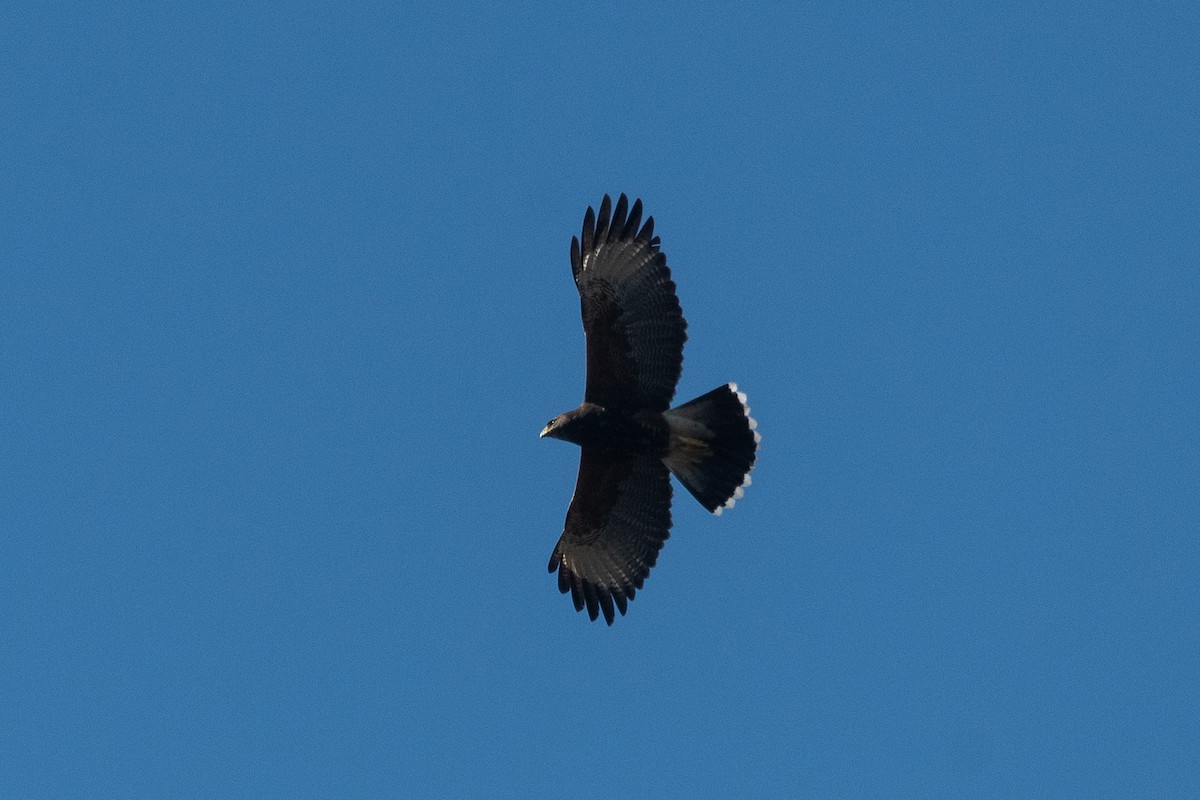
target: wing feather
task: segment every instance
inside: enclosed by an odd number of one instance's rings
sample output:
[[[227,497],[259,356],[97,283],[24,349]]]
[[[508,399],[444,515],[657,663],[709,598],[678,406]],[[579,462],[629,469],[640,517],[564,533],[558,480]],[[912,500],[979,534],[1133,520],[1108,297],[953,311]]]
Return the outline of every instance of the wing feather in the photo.
[[[636,199],[623,229],[621,236],[626,239],[632,239],[636,237],[642,214],[642,203],[640,199]]]

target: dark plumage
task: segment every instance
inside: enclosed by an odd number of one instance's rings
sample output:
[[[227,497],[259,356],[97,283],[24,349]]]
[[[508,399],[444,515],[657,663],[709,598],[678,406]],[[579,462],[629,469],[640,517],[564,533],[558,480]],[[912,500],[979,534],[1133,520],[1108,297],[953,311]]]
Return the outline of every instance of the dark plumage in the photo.
[[[610,626],[618,610],[622,615],[649,573],[671,528],[671,472],[708,510],[718,514],[741,496],[755,462],[759,437],[744,398],[734,384],[727,384],[675,409],[669,409],[682,368],[682,351],[687,329],[659,238],[653,235],[653,217],[641,225],[642,203],[636,199],[631,209],[624,194],[614,207],[606,194],[597,215],[590,206],[586,212],[581,237],[572,239],[571,264],[580,299],[588,355],[584,404],[549,421],[541,435],[577,443],[582,449],[578,478],[561,537],[551,557],[548,570],[557,572],[560,591],[571,594],[576,610],[586,610],[593,621],[602,613]]]

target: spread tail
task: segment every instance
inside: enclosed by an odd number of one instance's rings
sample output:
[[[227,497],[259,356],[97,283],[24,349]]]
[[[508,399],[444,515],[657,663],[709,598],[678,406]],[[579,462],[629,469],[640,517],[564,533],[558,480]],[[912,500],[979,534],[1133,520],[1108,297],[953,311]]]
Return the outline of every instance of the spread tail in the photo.
[[[750,484],[750,472],[755,464],[757,447],[762,437],[756,432],[756,421],[750,417],[745,394],[738,391],[737,384],[729,383],[678,407],[665,412],[664,416],[670,428],[670,445],[664,463],[694,497],[709,511],[719,515],[743,496],[744,488]]]

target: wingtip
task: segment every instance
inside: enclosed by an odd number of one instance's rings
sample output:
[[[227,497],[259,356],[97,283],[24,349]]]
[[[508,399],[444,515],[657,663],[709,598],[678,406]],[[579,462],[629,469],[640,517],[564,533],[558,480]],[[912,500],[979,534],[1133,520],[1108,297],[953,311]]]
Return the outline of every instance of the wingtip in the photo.
[[[596,214],[594,209],[589,205],[585,213],[580,239],[582,253],[590,251],[594,244],[596,229]]]
[[[602,589],[599,593],[599,599],[602,612],[607,625],[612,626],[614,618],[614,614],[613,595],[606,589]]]
[[[612,212],[612,203],[609,195],[605,194],[602,200],[596,219],[596,226],[594,239],[595,243],[603,243],[607,241],[609,235]]]
[[[639,238],[648,242],[654,245],[654,229],[655,221],[653,216],[649,216],[638,235]]]

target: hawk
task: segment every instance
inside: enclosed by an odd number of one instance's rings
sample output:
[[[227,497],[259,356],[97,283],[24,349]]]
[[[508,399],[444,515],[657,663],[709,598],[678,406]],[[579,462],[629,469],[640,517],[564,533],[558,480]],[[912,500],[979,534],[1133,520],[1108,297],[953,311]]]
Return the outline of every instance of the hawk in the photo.
[[[586,380],[583,404],[549,421],[540,435],[572,442],[581,447],[579,473],[562,534],[548,563],[562,593],[570,593],[577,612],[586,609],[594,622],[601,613],[610,626],[616,610],[623,614],[655,564],[672,524],[670,472],[712,514],[733,506],[749,482],[760,439],[743,393],[731,382],[675,408],[670,407],[681,371],[687,327],[651,216],[642,226],[642,202],[636,199],[631,209],[623,193],[614,207],[606,194],[597,213],[588,207],[580,237],[572,238],[570,261],[579,294],[586,341]]]

